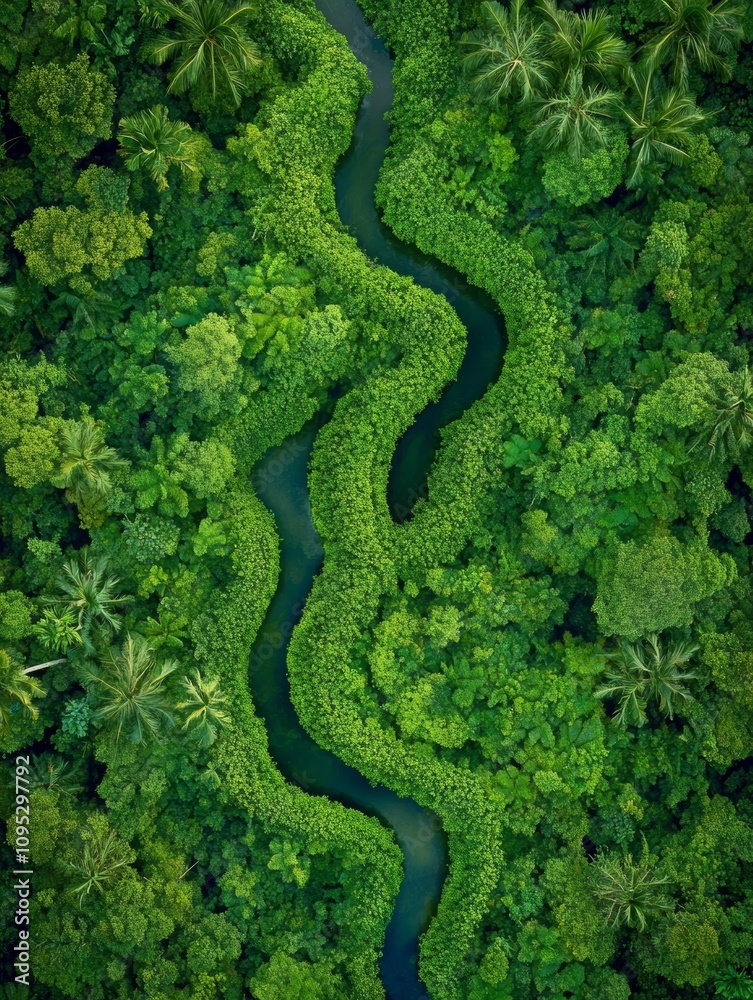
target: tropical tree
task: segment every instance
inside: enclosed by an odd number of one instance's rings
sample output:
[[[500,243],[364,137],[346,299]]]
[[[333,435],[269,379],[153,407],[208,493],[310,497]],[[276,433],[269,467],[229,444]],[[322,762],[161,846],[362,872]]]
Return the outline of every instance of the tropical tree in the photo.
[[[146,168],[160,191],[168,187],[167,174],[171,165],[176,164],[183,173],[195,170],[196,141],[190,126],[184,122],[169,119],[167,107],[158,105],[148,110],[139,112],[119,122],[120,154],[125,158],[128,169],[133,171]]]
[[[93,889],[103,894],[106,887],[118,878],[122,871],[133,859],[133,853],[126,843],[120,841],[113,830],[86,829],[88,836],[81,848],[72,860],[67,860],[64,864],[67,870],[70,884],[68,891],[78,897],[79,906],[85,899]]]
[[[718,454],[722,458],[727,455],[735,456],[748,447],[753,439],[753,380],[749,369],[744,367],[738,375],[736,384],[727,387],[719,397],[714,405],[709,407],[707,418],[701,431],[692,442],[690,447],[691,451],[703,445],[707,446],[709,460]]]
[[[71,608],[57,608],[53,607],[44,609],[41,620],[32,627],[32,632],[43,647],[48,650],[55,653],[65,652],[68,648],[83,643],[78,627],[78,617]]]
[[[540,141],[548,149],[566,149],[574,159],[578,160],[591,149],[605,144],[606,138],[604,127],[606,122],[612,119],[620,104],[620,94],[602,87],[584,87],[581,72],[575,72],[569,76],[567,91],[539,101],[538,122],[529,134],[529,139]]]
[[[187,0],[177,3],[166,0],[156,0],[150,4],[153,22],[162,26],[172,24],[175,28],[164,32],[152,43],[149,54],[152,61],[160,66],[171,58],[175,61],[170,77],[168,92],[181,93],[198,86],[206,87],[215,100],[219,87],[224,86],[237,106],[247,85],[247,77],[261,62],[257,47],[247,34],[248,22],[255,9],[254,5],[247,3],[231,5],[221,0]]]
[[[0,284],[0,313],[7,316],[12,316],[15,311],[16,288],[12,285]],[[4,277],[8,273],[9,267],[6,261],[0,261],[0,278]]]
[[[631,172],[627,183],[629,187],[636,187],[644,181],[648,169],[653,163],[669,162],[675,164],[682,163],[688,156],[687,150],[694,131],[707,118],[696,106],[694,97],[678,88],[666,88],[650,68],[644,66],[628,72],[633,95],[633,103],[624,112],[630,125],[632,137],[631,156]]]
[[[735,970],[732,966],[728,966],[724,971],[714,976],[714,982],[716,989],[716,995],[727,1000],[753,1000],[753,980],[746,973]]]
[[[617,698],[619,707],[613,718],[614,723],[623,727],[632,724],[641,727],[647,722],[646,708],[649,700],[657,701],[661,712],[672,720],[679,703],[690,701],[692,697],[685,688],[685,682],[694,679],[696,675],[683,669],[699,647],[683,642],[671,644],[663,651],[658,635],[654,634],[638,643],[621,642],[618,651],[604,655],[604,659],[612,665],[606,675],[606,684],[594,693],[600,698]]]
[[[627,65],[628,58],[627,47],[624,41],[610,29],[610,20],[605,11],[596,9],[580,14],[558,8],[554,0],[541,0],[539,8],[549,24],[551,33],[547,40],[547,54],[551,56],[558,74],[565,83],[572,74],[579,74],[586,84],[610,83],[617,79]]]
[[[733,52],[743,36],[742,22],[745,16],[745,9],[733,0],[722,0],[714,4],[709,0],[659,0],[657,10],[664,27],[647,43],[646,52],[649,64],[653,69],[669,63],[674,81],[679,86],[687,86],[690,69],[694,66],[707,71],[716,70],[730,76],[727,57]]]
[[[141,636],[127,634],[121,649],[109,649],[97,668],[89,670],[87,679],[93,686],[99,706],[93,717],[95,721],[115,724],[117,740],[125,727],[132,742],[143,742],[148,736],[158,738],[163,728],[170,728],[174,723],[171,712],[172,705],[166,694],[166,680],[177,667],[177,661],[167,660],[159,664],[149,643]]]
[[[184,730],[189,730],[199,739],[201,746],[206,747],[212,744],[216,738],[218,728],[228,726],[231,718],[222,708],[227,699],[219,688],[219,682],[217,678],[206,679],[201,676],[200,671],[196,668],[193,678],[184,678],[181,683],[186,695],[185,699],[177,703],[177,708],[189,711],[183,727]]]
[[[24,669],[6,650],[0,648],[0,729],[10,726],[13,716],[19,709],[34,719],[38,718],[39,709],[33,704],[33,700],[44,696],[46,692],[39,680],[29,675],[34,671],[64,661],[60,660]]]
[[[70,489],[74,496],[79,497],[88,492],[103,495],[109,491],[111,484],[109,473],[115,469],[127,466],[127,461],[119,457],[114,449],[106,445],[103,432],[94,419],[87,416],[81,420],[64,424],[61,431],[61,464],[58,474],[52,481],[56,485]]]
[[[553,66],[543,55],[547,33],[544,24],[535,23],[525,6],[524,0],[512,0],[509,9],[494,0],[487,0],[482,6],[480,27],[463,37],[462,44],[468,50],[464,58],[464,65],[479,96],[493,105],[499,104],[502,99],[512,96],[526,104],[548,89]]]
[[[117,607],[130,601],[130,597],[114,592],[120,579],[107,574],[107,558],[91,559],[88,548],[83,548],[76,558],[69,560],[56,580],[57,596],[42,598],[43,603],[61,606],[71,611],[76,617],[76,627],[85,652],[94,653],[97,642],[107,641],[112,633],[117,633],[121,626],[115,612]]]
[[[588,267],[589,276],[597,269],[604,277],[617,276],[632,267],[635,254],[642,245],[635,223],[616,209],[608,208],[595,215],[589,215],[577,220],[578,232],[567,241],[570,246],[581,251],[582,260]]]
[[[664,894],[663,887],[668,884],[669,879],[657,877],[649,861],[634,862],[630,854],[624,857],[608,854],[596,859],[591,866],[592,891],[599,902],[607,922],[616,927],[624,926],[643,932],[651,919],[673,909],[675,904]]]
[[[61,755],[47,752],[32,758],[30,770],[30,787],[57,791],[65,795],[72,796],[83,789],[79,779],[80,765],[68,761]]]

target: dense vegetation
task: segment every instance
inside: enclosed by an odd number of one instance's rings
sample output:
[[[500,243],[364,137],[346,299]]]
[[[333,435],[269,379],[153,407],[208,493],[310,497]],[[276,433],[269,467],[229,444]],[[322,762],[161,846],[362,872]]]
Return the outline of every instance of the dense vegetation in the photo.
[[[437,915],[421,943],[421,974],[434,1000],[610,1000],[753,996],[753,805],[753,596],[749,560],[753,426],[751,255],[753,251],[753,14],[730,0],[617,0],[604,6],[526,0],[364,0],[364,9],[396,55],[392,142],[377,192],[386,222],[400,238],[454,267],[497,301],[510,338],[500,379],[443,436],[424,497],[404,524],[392,521],[385,490],[396,441],[459,369],[465,332],[447,301],[367,259],[337,219],[332,178],[368,84],[363,69],[309,0],[236,5],[219,0],[12,0],[0,10],[4,140],[0,178],[4,273],[0,290],[0,737],[8,766],[19,748],[32,753],[33,996],[44,998],[376,998],[383,995],[376,964],[400,880],[400,851],[379,822],[285,783],[270,757],[246,670],[248,652],[276,586],[280,560],[274,521],[252,491],[251,472],[262,455],[324,409],[332,415],[316,439],[309,491],[326,558],[287,657],[293,702],[310,735],[368,776],[436,811],[449,838],[450,868]],[[10,771],[0,782],[3,818],[13,811]],[[11,869],[14,828],[8,827],[2,867]],[[2,885],[3,912],[13,911],[12,883]]]

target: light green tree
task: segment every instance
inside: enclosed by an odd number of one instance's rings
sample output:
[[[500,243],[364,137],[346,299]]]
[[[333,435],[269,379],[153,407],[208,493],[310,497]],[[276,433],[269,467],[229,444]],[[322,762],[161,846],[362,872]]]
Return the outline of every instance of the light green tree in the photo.
[[[69,62],[36,62],[20,74],[10,96],[10,113],[29,138],[34,149],[48,156],[69,156],[75,159],[85,156],[99,139],[109,138],[115,90],[103,74],[90,68],[88,56],[81,54]]]

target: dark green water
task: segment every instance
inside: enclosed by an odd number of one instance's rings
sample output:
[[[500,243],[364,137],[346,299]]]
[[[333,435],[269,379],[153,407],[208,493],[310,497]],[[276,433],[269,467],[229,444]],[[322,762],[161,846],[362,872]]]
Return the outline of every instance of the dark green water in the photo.
[[[286,663],[287,643],[324,557],[311,517],[307,488],[307,469],[313,442],[323,417],[266,454],[255,471],[254,484],[261,499],[274,514],[281,539],[281,574],[279,586],[250,656],[250,682],[255,703],[266,724],[270,750],[282,773],[311,794],[322,794],[377,818],[392,828],[404,855],[404,877],[385,939],[380,971],[389,1000],[429,1000],[417,972],[418,940],[436,910],[446,872],[446,842],[437,817],[411,799],[401,798],[384,786],[372,787],[365,777],[313,742],[302,728],[290,700]],[[461,276],[398,241],[381,222],[374,201],[374,188],[390,135],[384,115],[392,103],[392,61],[383,43],[375,36],[354,0],[319,0],[317,5],[337,30],[344,34],[357,57],[365,63],[374,87],[360,109],[352,146],[336,172],[337,205],[341,217],[368,256],[448,298],[468,330],[468,349],[457,379],[438,402],[427,407],[398,444],[390,473],[389,498],[395,520],[405,520],[416,498],[424,492],[427,474],[439,440],[439,429],[460,415],[499,375],[504,349],[503,325],[490,299],[467,286]]]

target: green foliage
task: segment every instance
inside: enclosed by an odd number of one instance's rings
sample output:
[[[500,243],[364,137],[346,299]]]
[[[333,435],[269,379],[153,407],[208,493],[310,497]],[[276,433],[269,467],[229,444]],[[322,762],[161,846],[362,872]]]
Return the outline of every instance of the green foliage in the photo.
[[[62,713],[61,726],[62,732],[70,734],[82,740],[87,734],[93,712],[85,698],[69,699]]]
[[[35,719],[39,716],[39,710],[33,700],[43,697],[46,693],[39,680],[26,673],[21,665],[4,649],[0,649],[0,728],[8,728],[13,721],[14,714],[20,710]]]
[[[135,171],[145,167],[160,192],[168,187],[167,174],[171,165],[177,165],[183,173],[196,170],[196,143],[191,128],[185,122],[170,120],[165,105],[158,105],[153,108],[120,120],[118,137],[121,147],[120,152],[130,170]]]
[[[108,280],[121,269],[126,262],[143,254],[147,240],[152,234],[146,213],[83,211],[72,205],[63,210],[57,207],[35,209],[32,218],[22,223],[14,233],[15,246],[24,254],[28,268],[34,277],[44,285],[55,286],[67,281],[71,289],[85,295],[91,294],[95,284]]]
[[[651,921],[672,910],[675,905],[667,898],[664,888],[670,880],[658,877],[650,863],[644,859],[636,863],[631,856],[619,857],[615,855],[607,855],[599,858],[591,865],[593,891],[602,909],[606,921],[614,926],[634,928],[640,932],[645,931]]]
[[[594,606],[602,634],[623,636],[630,641],[670,628],[689,625],[693,618],[693,607],[695,603],[718,592],[734,580],[735,568],[727,558],[718,556],[699,538],[683,543],[669,533],[659,532],[650,540],[619,542],[604,560],[598,583],[598,591]]]
[[[30,139],[33,149],[43,156],[55,157],[65,155],[77,159],[86,155],[99,139],[110,137],[113,104],[116,92],[104,74],[91,68],[89,58],[81,53],[68,63],[54,61],[29,67],[20,74],[10,96],[10,109],[12,115]]]
[[[511,94],[528,103],[547,86],[551,65],[545,58],[544,49],[545,32],[543,26],[534,24],[524,0],[513,0],[509,9],[494,0],[488,0],[482,6],[481,27],[468,35],[464,42],[468,49],[464,61],[479,94],[496,104]]]
[[[714,977],[714,982],[716,989],[716,995],[722,997],[726,1000],[750,1000],[753,996],[753,981],[744,972],[736,971],[732,966],[728,966],[725,970]]]
[[[187,712],[183,728],[189,730],[204,748],[210,746],[216,738],[218,730],[229,725],[230,717],[222,707],[226,702],[226,698],[221,692],[218,678],[203,678],[197,668],[192,676],[181,681],[186,699],[177,703],[176,707]]]
[[[55,582],[57,592],[55,596],[42,598],[44,602],[71,612],[76,617],[76,627],[84,649],[88,653],[93,653],[99,645],[107,642],[112,633],[120,632],[121,624],[116,613],[119,606],[131,600],[130,596],[115,593],[119,579],[109,574],[107,558],[100,557],[95,559],[86,547],[74,558],[65,563]]]
[[[69,891],[77,897],[79,905],[83,906],[92,890],[103,894],[121,874],[121,869],[133,861],[134,856],[128,845],[121,842],[113,830],[105,830],[101,823],[93,824],[81,831],[81,847],[74,859],[66,862],[69,884]]]
[[[149,5],[153,21],[161,25],[174,24],[174,29],[159,36],[150,47],[150,58],[159,65],[171,59],[176,60],[170,75],[168,91],[180,93],[200,85],[209,90],[213,99],[217,98],[218,90],[225,90],[237,106],[247,85],[246,77],[260,62],[257,48],[247,34],[247,25],[254,8],[251,4],[230,5],[223,0],[181,0],[177,4],[165,0],[156,0]]]
[[[691,696],[683,683],[697,676],[684,668],[698,648],[686,643],[673,643],[663,649],[658,636],[654,634],[640,644],[621,643],[618,652],[606,654],[605,659],[612,665],[607,672],[605,685],[595,693],[598,698],[617,698],[619,707],[613,718],[615,723],[624,727],[630,724],[641,726],[647,721],[646,706],[649,700],[656,700],[660,711],[671,719],[679,704],[691,700]]]
[[[174,724],[171,712],[172,705],[166,694],[165,681],[178,665],[173,660],[158,661],[147,641],[138,635],[127,634],[121,648],[108,650],[98,665],[87,672],[87,683],[91,685],[97,706],[93,719],[96,723],[113,724],[117,740],[125,728],[130,739],[138,744],[149,737],[157,739],[164,728]]]

